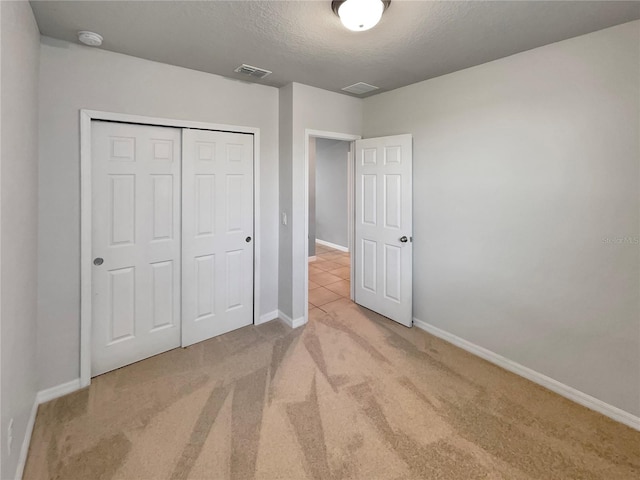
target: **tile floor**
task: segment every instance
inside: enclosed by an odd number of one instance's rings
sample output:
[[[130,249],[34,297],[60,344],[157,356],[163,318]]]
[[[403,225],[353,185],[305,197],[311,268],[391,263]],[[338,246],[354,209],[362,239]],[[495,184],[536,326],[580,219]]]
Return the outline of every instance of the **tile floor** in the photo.
[[[309,263],[309,313],[316,309],[327,311],[330,303],[346,299],[350,300],[350,254],[328,247],[322,245],[316,244],[316,260]]]

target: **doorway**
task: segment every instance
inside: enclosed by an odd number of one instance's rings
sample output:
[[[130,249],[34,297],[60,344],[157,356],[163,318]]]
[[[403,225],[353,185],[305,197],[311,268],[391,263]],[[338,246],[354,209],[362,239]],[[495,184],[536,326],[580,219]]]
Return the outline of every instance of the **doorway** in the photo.
[[[302,292],[304,304],[304,323],[309,322],[309,269],[313,262],[309,263],[309,204],[310,198],[309,194],[310,184],[310,155],[315,154],[315,145],[313,154],[311,150],[313,139],[321,138],[332,140],[339,140],[349,142],[349,154],[347,159],[348,203],[348,234],[349,232],[348,248],[351,253],[353,249],[353,201],[354,197],[353,180],[353,167],[354,141],[361,139],[360,135],[355,135],[319,130],[306,129],[304,142],[305,150],[305,180],[304,189],[305,211],[304,234],[305,241],[304,257],[300,259],[304,265],[304,288]],[[353,301],[353,269],[351,268],[352,256],[349,254],[349,267],[350,273],[349,280],[350,288],[349,299]]]
[[[317,308],[321,310],[323,305],[341,299],[350,299],[351,267],[349,241],[350,210],[349,185],[349,176],[351,142],[312,136],[309,140],[309,268],[309,303],[308,307],[310,312]]]
[[[380,137],[363,140],[338,134],[329,134],[307,130],[305,160],[306,178],[305,195],[307,215],[305,225],[306,243],[304,304],[306,321],[308,321],[308,310],[332,304],[334,291],[325,292],[327,284],[338,283],[332,270],[325,269],[336,266],[330,263],[323,269],[313,265],[309,256],[309,178],[311,147],[310,137],[320,137],[351,141],[349,156],[349,254],[349,300],[410,328],[413,322],[412,309],[413,243],[412,224],[412,136],[408,134]],[[339,259],[340,246],[324,245],[338,251],[323,251],[323,261]],[[315,274],[317,282],[309,283],[310,273]],[[321,287],[325,289],[310,293]]]

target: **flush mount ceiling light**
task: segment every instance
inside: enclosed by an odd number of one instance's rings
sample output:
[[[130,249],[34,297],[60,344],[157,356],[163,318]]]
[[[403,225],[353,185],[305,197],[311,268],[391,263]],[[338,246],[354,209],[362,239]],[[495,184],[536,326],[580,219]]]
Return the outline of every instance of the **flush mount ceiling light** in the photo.
[[[380,20],[384,11],[391,4],[390,0],[334,0],[332,3],[332,9],[340,18],[344,26],[350,30],[355,31],[365,31],[375,26]]]
[[[86,45],[96,47],[101,46],[103,40],[102,36],[96,33],[88,31],[78,31],[78,40],[82,43]]]

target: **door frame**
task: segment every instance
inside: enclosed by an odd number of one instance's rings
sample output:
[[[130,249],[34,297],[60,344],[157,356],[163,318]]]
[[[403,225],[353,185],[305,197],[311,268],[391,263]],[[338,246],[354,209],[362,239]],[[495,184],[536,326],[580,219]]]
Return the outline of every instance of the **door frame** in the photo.
[[[304,257],[304,323],[308,323],[308,310],[309,258],[309,142],[311,137],[345,141],[350,142],[347,173],[348,183],[348,241],[350,257],[350,272],[351,276],[350,289],[350,297],[353,302],[354,298],[354,270],[353,266],[354,260],[354,218],[355,206],[354,169],[355,141],[362,139],[361,135],[357,135],[335,132],[310,129],[305,129],[305,141],[304,146],[305,150],[304,161],[304,197],[305,207],[304,236],[305,240]]]
[[[260,324],[260,231],[260,128],[155,117],[126,114],[85,109],[80,109],[80,208],[81,212],[80,233],[80,388],[89,386],[91,382],[91,335],[92,313],[92,185],[91,157],[92,143],[91,127],[92,121],[108,121],[164,127],[185,128],[253,134],[254,181],[253,185],[254,207],[254,283],[254,295],[253,318],[254,324]]]

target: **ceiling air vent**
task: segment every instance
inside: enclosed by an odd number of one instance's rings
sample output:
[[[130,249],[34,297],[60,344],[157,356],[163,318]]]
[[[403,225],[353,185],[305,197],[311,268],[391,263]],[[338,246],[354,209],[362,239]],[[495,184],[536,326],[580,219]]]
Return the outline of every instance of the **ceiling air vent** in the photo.
[[[235,69],[234,72],[240,73],[251,76],[255,78],[263,78],[267,76],[273,72],[267,70],[245,64],[244,64]]]
[[[352,94],[361,95],[378,89],[380,88],[363,82],[358,82],[358,83],[342,88],[342,90]]]

